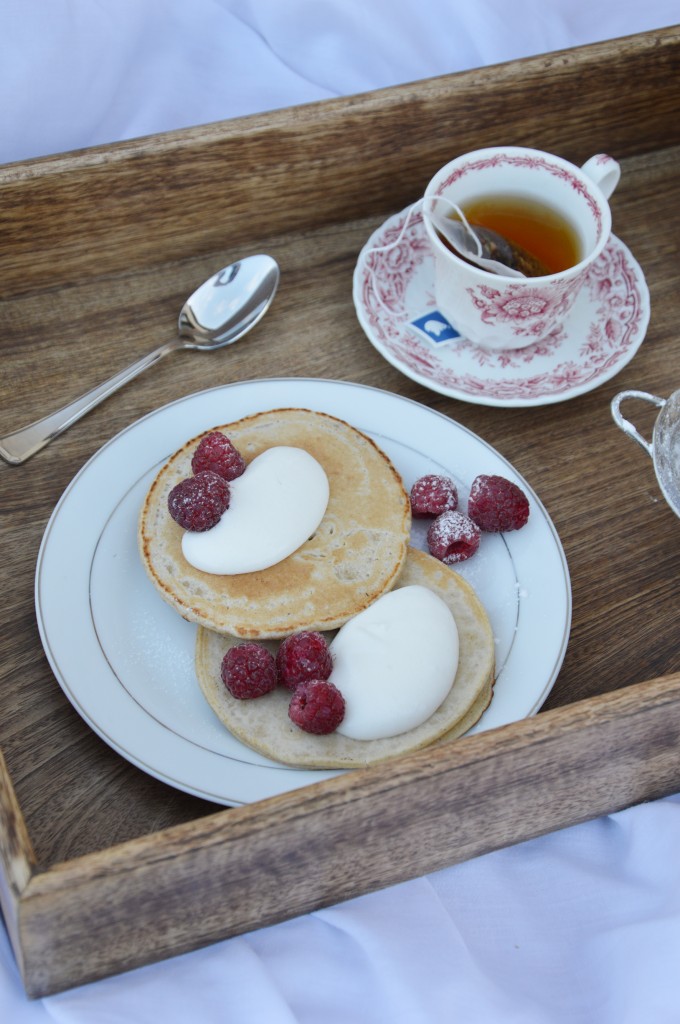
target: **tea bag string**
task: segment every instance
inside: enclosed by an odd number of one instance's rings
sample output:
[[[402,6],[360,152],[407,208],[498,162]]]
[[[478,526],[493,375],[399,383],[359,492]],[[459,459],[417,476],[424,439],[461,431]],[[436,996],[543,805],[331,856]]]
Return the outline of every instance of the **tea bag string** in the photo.
[[[373,292],[378,303],[386,313],[393,317],[394,311],[388,307],[382,298],[376,280],[375,265],[368,265],[368,257],[374,254],[388,252],[398,246],[401,242],[412,218],[413,214],[422,208],[424,216],[432,217],[425,205],[427,199],[444,202],[456,213],[468,234],[474,241],[477,251],[477,256],[481,258],[483,250],[481,242],[469,224],[465,215],[458,205],[446,197],[442,196],[423,196],[414,202],[407,210],[404,222],[396,238],[392,241],[384,245],[371,247],[365,251],[365,259],[367,263],[370,280]]]

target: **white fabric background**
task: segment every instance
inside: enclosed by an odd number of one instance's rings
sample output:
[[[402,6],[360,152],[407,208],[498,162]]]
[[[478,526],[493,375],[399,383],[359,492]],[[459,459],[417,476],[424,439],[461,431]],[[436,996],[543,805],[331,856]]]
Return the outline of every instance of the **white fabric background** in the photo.
[[[10,1024],[157,1024],[195,1020],[201,1024],[415,1024],[450,1021],[459,1024],[636,1024],[680,1022],[680,795],[589,822],[366,897],[124,975],[35,1002],[25,999],[4,929],[0,928],[0,1021]],[[0,164],[389,85],[627,34],[680,22],[679,0],[326,0],[4,0],[0,6]]]
[[[363,91],[672,24],[680,21],[680,0],[378,0],[4,0],[0,6],[0,163],[7,162],[305,102]]]

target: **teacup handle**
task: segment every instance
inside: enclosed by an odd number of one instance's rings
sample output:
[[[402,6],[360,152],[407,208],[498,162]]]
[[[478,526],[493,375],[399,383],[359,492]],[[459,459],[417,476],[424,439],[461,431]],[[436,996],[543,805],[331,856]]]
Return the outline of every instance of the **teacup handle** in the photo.
[[[623,417],[620,410],[621,403],[627,398],[635,398],[652,403],[658,407],[663,407],[666,399],[645,392],[634,390],[626,390],[616,395],[611,402],[611,410],[614,421],[621,430],[640,444],[653,459],[653,446],[638,431],[632,423]]]
[[[606,199],[610,197],[617,186],[621,176],[621,169],[619,163],[611,157],[605,154],[595,154],[581,166],[581,171],[587,175],[599,187]]]

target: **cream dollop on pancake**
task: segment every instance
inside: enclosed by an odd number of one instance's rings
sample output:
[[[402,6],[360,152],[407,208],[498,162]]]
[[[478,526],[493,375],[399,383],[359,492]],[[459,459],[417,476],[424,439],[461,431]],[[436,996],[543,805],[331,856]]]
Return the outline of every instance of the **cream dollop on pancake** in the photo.
[[[196,568],[215,575],[236,575],[268,568],[292,554],[316,531],[326,511],[329,494],[328,480],[322,467],[309,453],[299,448],[276,446],[263,452],[248,464],[247,471],[229,482],[230,497],[229,505],[216,525],[210,529],[198,532],[186,530],[182,538],[182,549],[185,559]]]
[[[148,575],[162,597],[186,619],[217,632],[250,639],[282,637],[301,629],[325,630],[337,628],[392,587],[405,561],[411,522],[410,502],[400,477],[385,453],[367,436],[337,417],[304,409],[279,409],[256,414],[215,429],[226,434],[248,463],[265,450],[281,445],[304,449],[318,461],[329,479],[329,498],[326,512],[315,534],[284,560],[263,570],[230,576],[216,576],[192,567],[182,555],[182,530],[167,512],[167,496],[174,485],[191,474],[191,459],[203,433],[187,442],[161,469],[149,490],[140,513],[138,535],[140,555]]]
[[[472,587],[454,571],[423,551],[411,547],[395,587],[417,585],[428,587],[448,605],[455,619],[459,640],[458,666],[452,687],[441,705],[423,724],[396,736],[372,740],[354,740],[337,732],[324,736],[311,735],[296,727],[288,717],[289,691],[281,687],[255,700],[239,700],[232,697],[222,683],[220,672],[222,659],[228,648],[241,641],[233,637],[222,636],[205,629],[199,629],[196,642],[196,674],[203,693],[215,713],[232,734],[249,747],[272,759],[292,766],[311,768],[349,768],[370,765],[442,740],[449,740],[463,734],[479,719],[491,700],[495,667],[495,644],[488,616]],[[266,644],[274,653],[279,644],[266,640]]]
[[[455,619],[448,605],[429,588],[421,585],[402,586],[398,585],[339,628],[330,645],[332,669],[329,679],[340,691],[345,700],[345,714],[337,728],[338,732],[353,739],[368,740],[394,736],[414,728],[429,718],[445,699],[456,676],[459,644]]]

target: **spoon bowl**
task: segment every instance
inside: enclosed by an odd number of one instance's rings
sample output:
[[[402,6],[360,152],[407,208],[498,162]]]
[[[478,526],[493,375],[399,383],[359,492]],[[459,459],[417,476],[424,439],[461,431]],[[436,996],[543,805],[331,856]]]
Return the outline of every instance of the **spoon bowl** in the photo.
[[[74,401],[51,414],[0,439],[0,456],[13,465],[21,464],[45,446],[116,390],[169,353],[181,349],[210,351],[235,343],[257,324],[269,308],[278,287],[280,272],[277,262],[269,255],[259,254],[250,256],[220,270],[198,287],[185,303],[179,315],[177,336]]]
[[[178,333],[184,343],[182,347],[209,350],[236,342],[262,318],[269,307],[277,289],[280,275],[278,265],[272,257],[265,255],[255,255],[224,268],[200,285],[184,304],[178,319]]]

